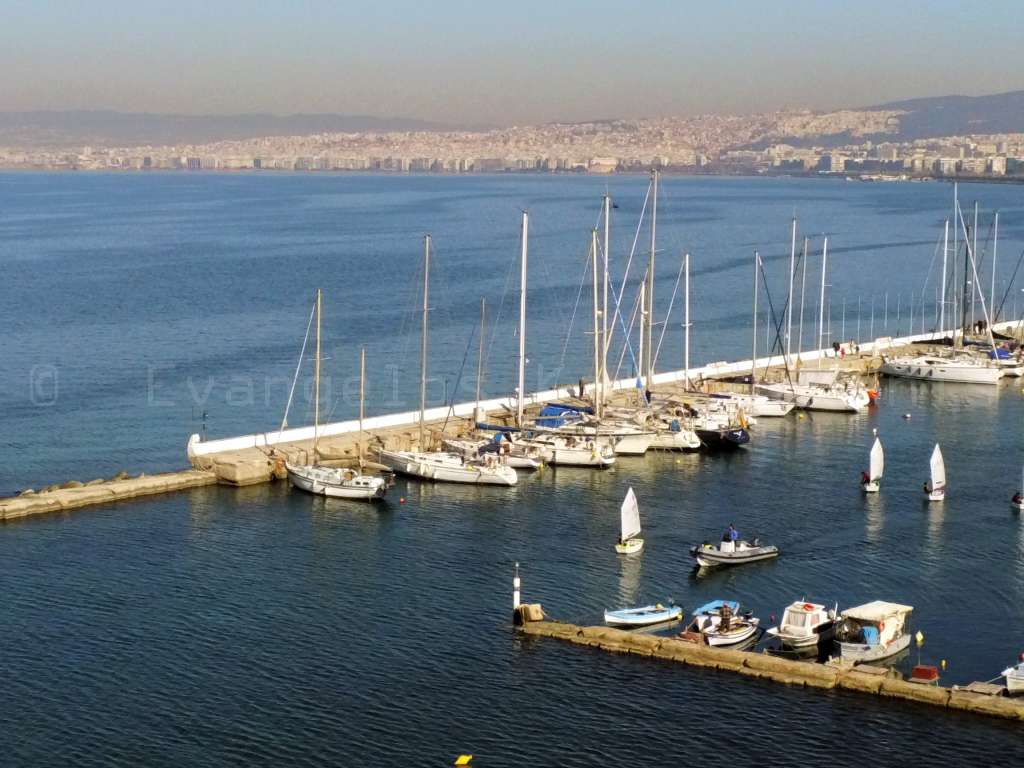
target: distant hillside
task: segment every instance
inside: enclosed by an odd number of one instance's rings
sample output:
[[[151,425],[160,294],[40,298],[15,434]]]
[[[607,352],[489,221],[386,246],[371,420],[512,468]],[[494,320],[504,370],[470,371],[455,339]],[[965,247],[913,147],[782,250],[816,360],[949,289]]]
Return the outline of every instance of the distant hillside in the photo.
[[[91,145],[120,145],[200,143],[229,139],[246,139],[266,136],[303,135],[325,132],[390,131],[422,130],[426,131],[447,130],[452,127],[413,119],[330,114],[303,114],[280,116],[269,114],[207,115],[172,115],[107,111],[39,111],[35,112],[0,112],[0,143],[25,147]]]
[[[900,117],[899,139],[910,140],[954,135],[1013,132],[1024,132],[1024,90],[1005,93],[974,97],[957,95],[940,97],[914,99],[889,103],[865,109],[888,109],[905,110],[908,114]]]

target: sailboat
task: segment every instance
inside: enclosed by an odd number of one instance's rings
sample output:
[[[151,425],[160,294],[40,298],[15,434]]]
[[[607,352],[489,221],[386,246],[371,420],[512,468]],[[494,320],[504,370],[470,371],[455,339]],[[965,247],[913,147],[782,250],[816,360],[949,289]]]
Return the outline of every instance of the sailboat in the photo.
[[[936,443],[930,461],[930,474],[931,480],[930,484],[926,483],[924,489],[927,495],[929,501],[935,501],[940,502],[944,500],[946,491],[946,480],[944,462],[940,447]]]
[[[426,407],[427,357],[429,298],[429,272],[431,237],[427,234],[424,239],[424,274],[422,316],[420,403],[418,451],[411,451],[379,449],[379,461],[395,472],[425,479],[450,482],[511,486],[517,484],[517,473],[499,455],[489,454],[484,459],[468,459],[457,453],[426,450],[425,411]],[[524,236],[526,225],[524,213]]]
[[[639,537],[641,529],[637,499],[631,486],[630,487],[621,506],[621,532],[619,540],[615,547],[617,554],[633,554],[642,550],[645,541]]]
[[[383,476],[363,474],[362,444],[363,388],[365,369],[365,352],[361,357],[360,416],[360,452],[358,469],[322,466],[318,462],[320,368],[321,364],[320,340],[322,292],[318,288],[316,298],[316,335],[314,432],[312,456],[313,464],[301,465],[285,462],[286,470],[290,484],[300,490],[329,497],[368,500],[383,499],[389,484]]]
[[[869,470],[866,481],[862,483],[863,490],[867,493],[877,493],[880,488],[880,481],[883,476],[884,468],[884,453],[882,445],[878,437],[876,437],[870,451]]]

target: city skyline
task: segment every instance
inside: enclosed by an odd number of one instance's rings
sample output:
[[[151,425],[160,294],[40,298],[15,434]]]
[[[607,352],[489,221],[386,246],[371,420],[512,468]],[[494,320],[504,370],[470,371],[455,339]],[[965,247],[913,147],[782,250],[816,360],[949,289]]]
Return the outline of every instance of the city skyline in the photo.
[[[254,6],[235,0],[215,4],[113,2],[46,9],[29,3],[11,3],[0,38],[0,63],[7,75],[0,84],[0,111],[100,109],[174,114],[335,113],[421,119],[461,128],[721,113],[739,115],[794,108],[821,110],[875,106],[906,98],[955,93],[973,95],[1020,89],[1024,52],[1014,42],[1018,7],[1005,1],[986,4],[982,12],[956,2],[888,4],[865,1],[854,15],[840,8],[777,4],[769,11],[750,1],[717,9],[651,1],[624,14],[623,6],[609,2],[521,3],[514,14],[459,1],[438,7],[402,2],[342,6],[316,1],[297,7],[275,4]]]

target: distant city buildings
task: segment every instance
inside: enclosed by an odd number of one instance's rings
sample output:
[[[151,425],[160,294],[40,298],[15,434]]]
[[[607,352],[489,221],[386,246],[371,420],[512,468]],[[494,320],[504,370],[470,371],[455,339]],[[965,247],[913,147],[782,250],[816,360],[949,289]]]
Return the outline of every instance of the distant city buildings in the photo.
[[[957,136],[898,142],[901,112],[893,110],[842,110],[828,113],[789,111],[742,117],[709,115],[686,118],[658,118],[570,124],[557,123],[486,131],[329,133],[214,142],[201,145],[123,147],[84,146],[72,152],[65,148],[0,147],[0,167],[90,170],[250,170],[263,171],[439,173],[568,172],[606,173],[643,171],[654,166],[685,173],[837,174],[871,176],[1024,176],[1024,133]]]

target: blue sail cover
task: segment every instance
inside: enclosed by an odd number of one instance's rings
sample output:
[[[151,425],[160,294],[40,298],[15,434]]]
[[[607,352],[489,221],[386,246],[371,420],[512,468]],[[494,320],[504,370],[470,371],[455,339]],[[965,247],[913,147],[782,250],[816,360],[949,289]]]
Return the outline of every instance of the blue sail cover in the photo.
[[[539,416],[536,421],[537,426],[549,428],[554,428],[562,426],[568,422],[580,421],[580,413],[589,411],[592,409],[562,405],[547,405],[541,411]]]

